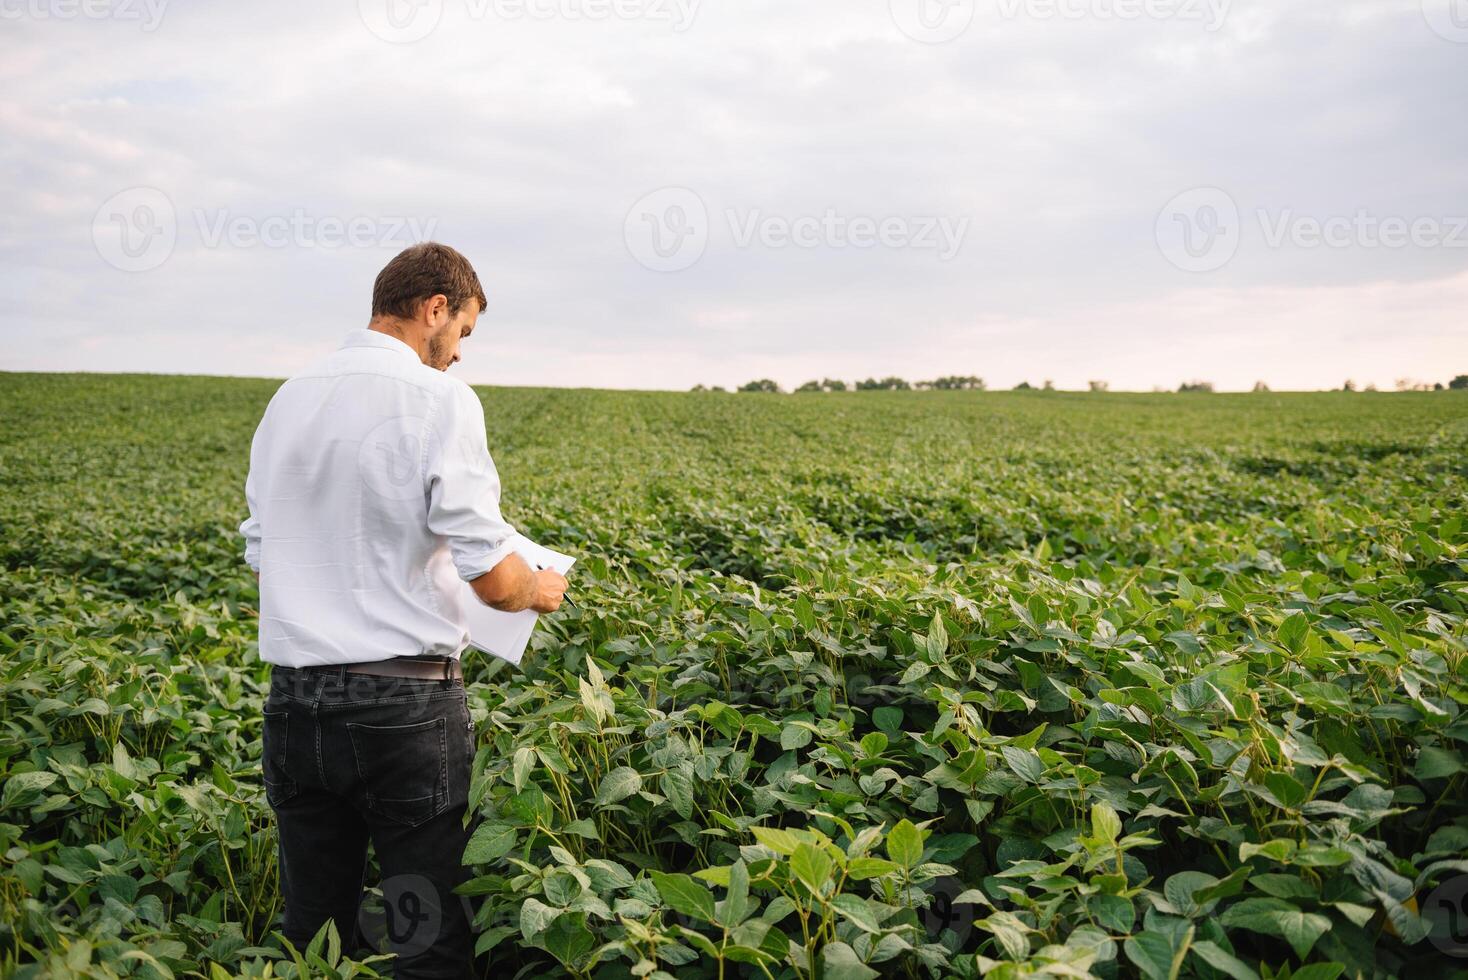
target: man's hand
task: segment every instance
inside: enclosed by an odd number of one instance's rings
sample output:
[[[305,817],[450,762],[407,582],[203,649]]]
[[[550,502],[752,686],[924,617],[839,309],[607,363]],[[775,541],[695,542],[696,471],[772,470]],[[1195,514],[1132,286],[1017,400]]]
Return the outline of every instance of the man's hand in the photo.
[[[539,613],[548,613],[556,611],[560,606],[567,587],[567,579],[554,569],[546,568],[534,573],[535,579],[536,596],[530,607]]]
[[[494,568],[469,583],[481,601],[501,611],[513,612],[528,609],[541,613],[552,612],[559,608],[567,585],[566,579],[553,569],[532,570],[520,555],[512,553],[497,564]]]

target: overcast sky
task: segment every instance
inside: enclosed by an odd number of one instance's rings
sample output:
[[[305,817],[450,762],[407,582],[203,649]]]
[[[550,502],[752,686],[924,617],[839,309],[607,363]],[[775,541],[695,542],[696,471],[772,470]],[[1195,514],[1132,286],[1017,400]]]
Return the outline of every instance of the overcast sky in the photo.
[[[0,290],[0,368],[287,376],[367,322],[373,276],[399,248],[428,236],[461,249],[476,265],[491,301],[454,372],[476,384],[676,388],[770,377],[789,388],[810,377],[981,375],[995,388],[1025,380],[1146,390],[1198,378],[1235,390],[1261,379],[1278,389],[1446,379],[1468,368],[1468,0],[340,0],[234,3],[205,0],[0,0]]]

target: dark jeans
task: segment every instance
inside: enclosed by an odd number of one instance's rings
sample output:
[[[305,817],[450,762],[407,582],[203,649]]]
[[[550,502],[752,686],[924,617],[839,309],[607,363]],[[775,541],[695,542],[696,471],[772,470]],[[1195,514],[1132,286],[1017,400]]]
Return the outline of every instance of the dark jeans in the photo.
[[[475,744],[462,681],[407,680],[346,673],[342,668],[276,668],[264,708],[263,771],[266,794],[276,816],[279,833],[279,865],[286,937],[302,949],[328,918],[335,920],[345,950],[367,943],[398,955],[390,966],[397,977],[463,977],[473,965],[469,901],[451,891],[470,876],[460,861],[471,830],[463,826]],[[386,939],[383,944],[360,912],[369,839],[381,869]]]

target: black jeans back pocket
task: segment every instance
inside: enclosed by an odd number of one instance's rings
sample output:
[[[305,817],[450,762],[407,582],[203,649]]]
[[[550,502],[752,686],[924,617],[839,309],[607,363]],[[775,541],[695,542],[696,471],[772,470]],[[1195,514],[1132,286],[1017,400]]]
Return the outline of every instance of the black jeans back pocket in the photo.
[[[405,725],[373,725],[347,723],[358,773],[363,781],[367,808],[385,818],[410,826],[417,826],[445,811],[448,805],[446,719],[440,717],[417,723]]]
[[[274,808],[287,802],[297,794],[298,786],[289,773],[287,752],[289,745],[290,717],[287,711],[264,711],[263,716],[262,739],[262,774],[268,803]]]

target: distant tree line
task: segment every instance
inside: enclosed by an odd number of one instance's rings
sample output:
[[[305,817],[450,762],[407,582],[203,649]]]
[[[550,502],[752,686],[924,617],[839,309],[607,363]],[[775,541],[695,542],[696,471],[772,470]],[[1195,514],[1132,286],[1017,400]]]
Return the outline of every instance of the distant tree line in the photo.
[[[841,380],[828,378],[804,382],[795,389],[796,393],[859,391],[955,390],[985,390],[984,379],[974,376],[946,376],[930,380],[910,382],[895,375],[879,379],[870,377],[848,384]],[[772,379],[758,379],[737,387],[737,391],[778,393],[783,390]],[[715,390],[697,384],[692,390],[697,391]]]
[[[844,381],[829,378],[807,381],[795,389],[797,393],[858,391],[929,390],[986,390],[986,384],[981,377],[955,375],[910,383],[900,377],[870,378],[853,382],[850,386]],[[1421,382],[1409,379],[1398,379],[1394,385],[1398,391],[1468,390],[1468,374],[1459,374],[1446,384]],[[752,380],[735,389],[741,392],[781,393],[782,389],[773,379]],[[1183,393],[1213,393],[1215,389],[1212,381],[1193,380],[1183,382],[1177,390]],[[1024,380],[1014,387],[1014,391],[1055,390],[1053,382],[1047,379],[1039,389]],[[1362,391],[1373,392],[1378,389],[1371,383],[1360,389],[1353,380],[1347,380],[1339,390],[1349,392]],[[1109,381],[1092,379],[1088,384],[1088,391],[1100,393],[1109,391]],[[690,390],[720,392],[726,390],[719,386],[707,387],[699,383]],[[1257,381],[1252,390],[1256,393],[1266,393],[1271,390],[1265,382]],[[1166,389],[1154,388],[1158,392]]]

